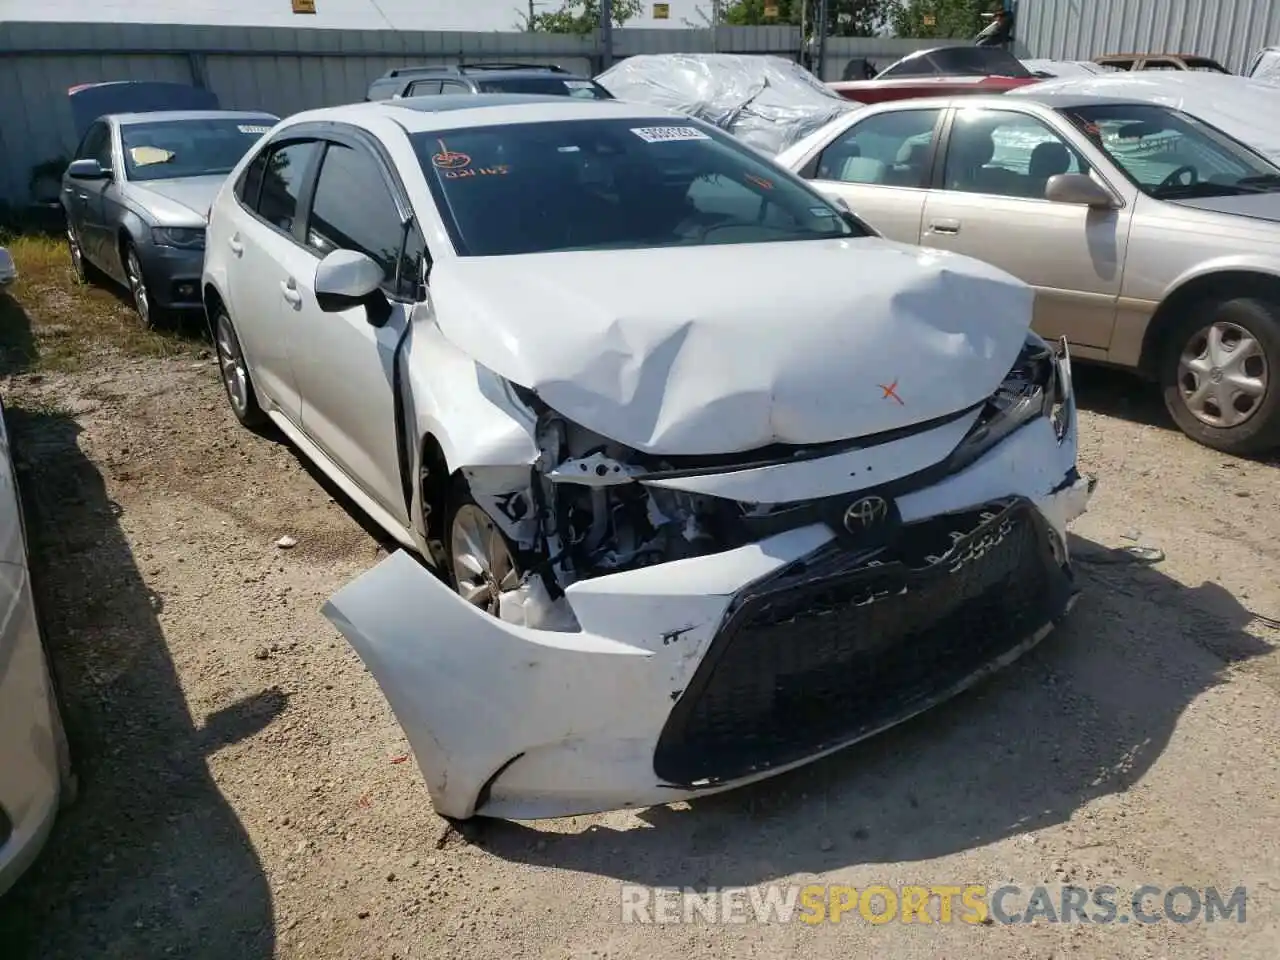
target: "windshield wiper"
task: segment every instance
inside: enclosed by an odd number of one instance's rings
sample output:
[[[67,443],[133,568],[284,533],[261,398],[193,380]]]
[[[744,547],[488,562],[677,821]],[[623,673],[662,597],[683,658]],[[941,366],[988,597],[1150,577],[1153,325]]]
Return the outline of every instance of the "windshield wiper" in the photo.
[[[1157,199],[1167,200],[1237,196],[1260,192],[1256,187],[1222,184],[1203,181],[1189,185],[1177,184],[1164,187],[1153,190],[1151,195]]]
[[[1280,188],[1280,173],[1271,173],[1244,177],[1237,181],[1237,186],[1259,188],[1259,192],[1269,192]]]

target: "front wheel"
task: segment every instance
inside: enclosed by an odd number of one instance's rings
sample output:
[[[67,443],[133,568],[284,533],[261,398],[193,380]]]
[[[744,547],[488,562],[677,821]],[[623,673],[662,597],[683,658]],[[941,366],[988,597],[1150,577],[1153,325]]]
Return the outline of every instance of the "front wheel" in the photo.
[[[221,379],[234,415],[243,426],[255,431],[265,425],[267,417],[260,407],[244,355],[233,324],[225,308],[219,308],[214,321],[214,334]]]
[[[137,250],[133,243],[126,242],[124,250],[124,258],[125,273],[136,310],[144,325],[149,329],[154,327],[164,319],[161,309],[153,302]]]
[[[1169,332],[1161,364],[1160,380],[1167,409],[1179,427],[1193,439],[1216,450],[1235,455],[1255,455],[1280,445],[1280,351],[1280,306],[1254,297],[1201,302]]]
[[[521,573],[512,548],[506,537],[493,521],[471,497],[464,484],[460,481],[455,485],[446,528],[447,571],[453,586],[462,598],[487,613],[500,617],[504,593],[518,589],[521,582]]]

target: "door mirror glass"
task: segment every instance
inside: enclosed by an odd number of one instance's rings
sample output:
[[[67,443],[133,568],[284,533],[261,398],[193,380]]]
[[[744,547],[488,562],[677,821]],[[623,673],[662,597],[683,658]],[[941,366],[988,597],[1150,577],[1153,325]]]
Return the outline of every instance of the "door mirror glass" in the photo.
[[[317,304],[325,312],[336,312],[362,306],[367,308],[370,323],[380,327],[390,316],[390,305],[380,288],[384,280],[384,269],[366,254],[351,250],[337,249],[326,255],[317,266],[314,287]]]
[[[1084,205],[1097,209],[1114,209],[1117,205],[1114,195],[1087,175],[1067,173],[1053,176],[1048,179],[1045,189],[1045,199],[1054,202]]]
[[[101,180],[109,177],[109,171],[105,170],[97,159],[80,159],[72,162],[69,166],[67,172],[71,178],[84,180]]]

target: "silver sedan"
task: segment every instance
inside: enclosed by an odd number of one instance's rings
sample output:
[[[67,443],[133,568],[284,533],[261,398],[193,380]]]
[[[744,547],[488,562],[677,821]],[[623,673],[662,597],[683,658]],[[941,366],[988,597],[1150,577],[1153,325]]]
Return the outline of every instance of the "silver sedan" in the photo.
[[[1035,328],[1045,338],[1067,337],[1074,357],[1134,369],[1159,385],[1175,423],[1194,440],[1228,453],[1255,454],[1280,445],[1280,184],[1280,167],[1248,146],[1185,112],[1154,103],[1030,91],[1025,96],[911,100],[871,107],[835,121],[777,156],[777,160],[853,210],[888,238],[977,256],[1021,278],[1036,289]]]

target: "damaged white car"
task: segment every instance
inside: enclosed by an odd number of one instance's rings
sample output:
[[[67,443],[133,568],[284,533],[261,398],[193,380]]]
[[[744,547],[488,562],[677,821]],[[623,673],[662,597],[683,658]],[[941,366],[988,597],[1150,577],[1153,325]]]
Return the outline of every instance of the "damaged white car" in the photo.
[[[377,102],[300,114],[276,127],[232,175],[212,208],[203,288],[228,397],[236,416],[249,426],[269,419],[405,548],[340,590],[325,608],[375,676],[409,738],[438,814],[532,819],[679,800],[757,780],[822,756],[922,711],[1014,658],[1045,635],[1075,599],[1065,525],[1085,509],[1093,483],[1076,472],[1076,414],[1068,356],[1030,333],[1031,288],[973,259],[885,241],[797,178],[703,122],[635,104],[499,96]]]

